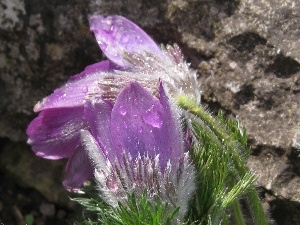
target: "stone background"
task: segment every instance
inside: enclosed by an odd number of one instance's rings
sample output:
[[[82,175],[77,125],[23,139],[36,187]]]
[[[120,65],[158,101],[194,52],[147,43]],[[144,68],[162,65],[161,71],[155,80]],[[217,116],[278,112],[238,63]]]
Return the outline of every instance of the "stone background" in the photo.
[[[100,61],[103,57],[88,26],[88,16],[95,14],[119,14],[127,17],[139,25],[159,43],[169,44],[178,43],[193,68],[198,69],[202,102],[213,111],[220,109],[228,115],[237,118],[248,131],[249,143],[253,151],[249,164],[250,168],[259,175],[258,185],[261,189],[261,193],[274,224],[300,224],[300,153],[295,146],[300,119],[300,7],[299,0],[182,0],[61,0],[0,0],[0,171],[14,180],[19,186],[38,190],[50,202],[68,207],[72,206],[61,184],[64,161],[52,162],[35,157],[27,145],[25,131],[27,125],[35,116],[32,110],[35,103],[64,83],[69,76],[81,72],[87,65]]]

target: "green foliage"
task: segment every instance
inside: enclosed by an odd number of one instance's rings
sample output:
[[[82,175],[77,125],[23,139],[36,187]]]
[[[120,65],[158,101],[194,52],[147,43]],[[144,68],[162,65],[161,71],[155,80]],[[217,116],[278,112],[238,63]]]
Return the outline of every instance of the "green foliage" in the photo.
[[[193,129],[196,140],[200,143],[191,149],[192,157],[197,170],[197,187],[196,198],[193,200],[189,215],[189,221],[199,221],[199,224],[221,224],[221,222],[225,220],[227,207],[234,205],[235,201],[244,194],[252,185],[255,179],[251,173],[247,173],[237,181],[237,177],[236,173],[232,167],[231,155],[222,142],[218,141],[215,136],[211,134],[211,130],[202,127],[200,121],[193,123]],[[232,177],[233,177],[236,182],[232,182]]]
[[[25,217],[25,224],[28,225],[33,225],[34,223],[34,216],[31,214],[27,214]]]
[[[147,198],[147,194],[146,189],[142,196],[137,196],[133,193],[127,194],[127,200],[123,203],[119,202],[118,207],[114,207],[104,204],[101,199],[82,198],[78,198],[74,199],[85,207],[86,211],[89,211],[93,213],[93,216],[89,215],[83,222],[78,222],[74,224],[81,225],[92,225],[96,224],[111,225],[111,224],[118,225],[171,225],[176,224],[175,219],[176,215],[178,214],[179,208],[174,209],[176,210],[171,211],[168,204],[162,202],[158,196],[154,196],[151,201]]]
[[[229,220],[229,209],[237,225],[241,225],[245,224],[244,217],[242,213],[239,199],[243,197],[247,199],[251,210],[253,218],[256,224],[266,225],[268,222],[263,210],[262,206],[254,186],[255,177],[250,172],[246,165],[247,160],[250,154],[250,150],[247,146],[246,130],[241,130],[237,121],[230,119],[226,120],[221,113],[215,118],[204,109],[188,99],[184,96],[180,96],[178,99],[179,106],[190,114],[189,117],[192,118],[192,128],[195,138],[195,142],[191,151],[196,168],[198,186],[189,214],[189,221],[199,221],[198,223],[203,225],[212,224],[227,224]]]

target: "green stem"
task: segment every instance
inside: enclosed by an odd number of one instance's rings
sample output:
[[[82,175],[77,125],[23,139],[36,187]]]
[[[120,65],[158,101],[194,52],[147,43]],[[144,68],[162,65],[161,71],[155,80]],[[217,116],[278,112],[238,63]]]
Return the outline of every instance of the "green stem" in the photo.
[[[223,144],[227,146],[229,151],[232,156],[232,159],[236,169],[240,177],[243,177],[247,173],[248,169],[246,168],[244,160],[240,156],[236,150],[234,146],[235,142],[227,132],[227,130],[220,125],[208,112],[184,96],[179,96],[177,100],[180,107],[201,119],[213,132]],[[253,216],[257,224],[264,225],[268,225],[268,221],[266,217],[259,198],[257,193],[253,186],[251,187],[248,193],[247,193],[250,205],[251,211],[252,209]]]
[[[240,205],[238,201],[239,200],[235,200],[233,204],[232,203],[233,214],[235,218],[236,222],[237,225],[244,225],[246,224],[244,218],[244,217],[242,213]]]
[[[230,224],[228,218],[229,217],[224,217],[221,224],[224,225],[229,225]]]
[[[241,206],[238,199],[235,199],[233,203],[232,204],[232,208],[234,217],[237,225],[246,225],[246,223],[244,219],[244,217],[242,213]],[[231,178],[229,182],[230,182],[233,187],[235,183],[235,178],[233,178],[235,177]]]

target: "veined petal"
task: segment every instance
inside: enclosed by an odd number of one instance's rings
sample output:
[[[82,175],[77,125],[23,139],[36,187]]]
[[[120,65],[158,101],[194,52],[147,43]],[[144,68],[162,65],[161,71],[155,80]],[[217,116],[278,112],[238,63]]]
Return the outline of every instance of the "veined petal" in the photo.
[[[101,171],[106,174],[109,174],[110,172],[110,168],[108,168],[107,162],[106,158],[102,152],[96,140],[95,139],[88,130],[81,129],[80,132],[81,143],[84,149],[84,150],[88,156],[92,165],[94,169],[94,172],[99,171],[97,172]]]
[[[123,150],[130,153],[133,158],[137,158],[138,154],[147,155],[152,158],[159,154],[160,156],[160,166],[162,170],[164,170],[169,160],[178,160],[183,151],[182,146],[182,141],[180,129],[172,130],[179,127],[178,122],[173,116],[167,101],[162,88],[160,91],[162,96],[160,101],[154,97],[145,89],[141,85],[136,82],[132,82],[121,91],[112,110],[111,129],[112,137],[114,137],[114,143],[119,161],[121,160]]]
[[[67,80],[70,81],[74,81],[79,80],[90,74],[91,74],[99,72],[108,72],[112,71],[116,69],[120,70],[120,67],[112,62],[108,60],[105,60],[100,62],[87,66],[82,73],[72,76]]]
[[[115,159],[116,155],[115,154],[115,150],[112,143],[113,141],[110,130],[111,126],[111,113],[113,105],[107,102],[106,102],[99,98],[93,98],[87,102],[85,108],[84,113],[85,117],[88,122],[90,128],[90,132],[97,141],[104,155],[113,163]]]
[[[68,157],[72,155],[75,149],[80,143],[79,130],[84,128],[87,126],[86,122],[82,119],[83,111],[83,107],[75,107],[73,108],[49,109],[41,112],[29,125],[26,132],[29,138],[27,143],[31,145],[33,150],[38,156],[49,159],[58,159]]]
[[[45,98],[34,107],[34,111],[37,112],[47,109],[50,109],[62,107],[73,107],[82,106],[84,102],[85,97],[90,91],[98,88],[96,81],[101,79],[101,73],[110,71],[118,67],[112,63],[108,61],[103,61],[86,67],[84,71],[77,75],[70,77],[68,81],[65,85],[60,88],[56,89],[51,95]],[[98,91],[101,93],[101,90]]]
[[[64,187],[68,189],[75,190],[80,188],[84,182],[90,179],[93,175],[93,170],[94,170],[87,154],[87,153],[82,145],[79,145],[73,154],[68,160],[65,171],[65,177],[63,183]]]
[[[109,204],[114,206],[114,207],[118,205],[118,201],[119,201],[126,196],[124,188],[117,171],[113,169],[113,166],[100,149],[100,148],[97,142],[90,132],[86,130],[80,130],[81,136],[82,145],[87,153],[94,168],[94,173],[95,179],[98,185],[102,195],[101,197]]]
[[[125,53],[132,53],[145,54],[146,52],[162,56],[162,53],[160,49],[156,44],[142,29],[132,22],[125,18],[121,16],[113,15],[115,16],[102,17],[104,16],[92,16],[90,19],[90,28],[95,34],[96,39],[100,47],[107,57],[112,61],[118,65],[124,67],[132,67],[124,60],[123,55]]]
[[[173,104],[167,96],[163,86],[162,82],[160,82],[159,87],[159,100],[163,108],[164,114],[164,123],[162,127],[161,131],[164,137],[161,141],[161,145],[163,146],[164,150],[160,153],[161,159],[166,165],[169,159],[172,165],[174,169],[177,169],[175,164],[177,164],[180,160],[185,151],[184,144],[182,129],[180,121],[180,115],[179,110],[175,104]]]

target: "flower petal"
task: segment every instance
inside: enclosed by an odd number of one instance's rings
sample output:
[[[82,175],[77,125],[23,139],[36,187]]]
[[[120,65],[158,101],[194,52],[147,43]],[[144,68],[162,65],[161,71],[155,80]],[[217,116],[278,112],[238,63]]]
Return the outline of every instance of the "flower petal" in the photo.
[[[174,169],[176,169],[176,165],[180,160],[185,151],[184,139],[181,125],[180,120],[180,113],[178,108],[176,108],[176,105],[171,103],[165,92],[161,81],[159,87],[159,99],[164,111],[164,125],[161,131],[165,137],[163,144],[165,145],[164,149],[161,153],[161,160],[163,160],[166,164],[169,158],[172,164]]]
[[[108,175],[110,172],[110,168],[108,167],[108,163],[98,144],[94,137],[91,134],[88,130],[80,130],[81,140],[82,146],[83,146],[86,153],[87,154],[94,169],[94,173],[99,172],[104,173]]]
[[[88,66],[84,69],[84,71],[79,74],[72,76],[67,80],[70,81],[74,81],[79,80],[90,74],[96,73],[99,72],[108,72],[112,71],[116,69],[120,69],[120,67],[112,62],[108,60],[105,60]]]
[[[110,132],[111,120],[111,112],[113,107],[112,104],[106,102],[98,98],[94,98],[89,101],[86,104],[84,112],[85,117],[89,124],[90,129],[91,133],[98,143],[100,148],[102,149],[104,155],[113,163],[115,159],[116,155],[115,154],[115,150],[112,143],[113,139]]]
[[[77,75],[70,77],[68,81],[65,85],[60,88],[56,89],[51,95],[45,98],[34,107],[35,112],[41,111],[46,109],[50,109],[62,107],[75,107],[83,105],[86,95],[90,92],[97,92],[101,93],[101,90],[97,90],[98,88],[96,81],[101,79],[101,72],[108,72],[118,67],[112,63],[108,61],[103,61],[86,67],[84,71]]]
[[[118,159],[121,160],[123,150],[130,153],[133,158],[138,157],[138,154],[147,155],[153,158],[158,154],[160,154],[160,167],[164,170],[169,160],[179,161],[178,160],[183,151],[181,133],[180,129],[173,130],[179,127],[179,122],[172,114],[165,95],[163,89],[160,89],[161,96],[161,102],[150,94],[149,92],[136,82],[132,82],[121,91],[117,99],[112,112],[111,127],[112,137],[114,137],[114,143]]]
[[[80,143],[79,130],[84,128],[87,126],[86,122],[82,119],[83,111],[83,107],[75,107],[73,108],[49,109],[41,112],[38,117],[33,120],[29,125],[26,132],[29,138],[27,143],[31,145],[33,150],[38,156],[49,159],[58,159],[68,157],[72,155],[75,149]]]
[[[94,33],[97,41],[100,47],[106,56],[112,61],[118,65],[124,67],[130,67],[130,64],[123,59],[124,53],[134,53],[143,54],[146,52],[155,54],[162,57],[162,53],[160,49],[156,44],[142,29],[132,22],[121,16],[116,15],[107,17],[99,16],[92,16],[90,19],[90,28]]]
[[[75,190],[79,189],[85,181],[86,181],[93,177],[93,170],[94,170],[92,166],[88,156],[87,153],[82,145],[80,145],[69,159],[66,166],[65,173],[65,177],[63,183],[64,187],[68,189]]]

